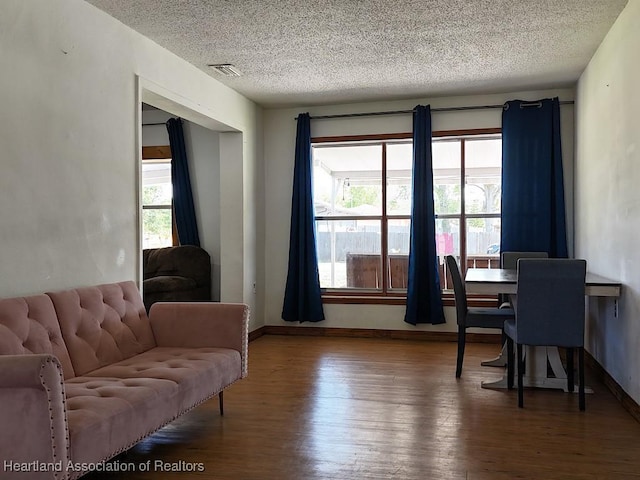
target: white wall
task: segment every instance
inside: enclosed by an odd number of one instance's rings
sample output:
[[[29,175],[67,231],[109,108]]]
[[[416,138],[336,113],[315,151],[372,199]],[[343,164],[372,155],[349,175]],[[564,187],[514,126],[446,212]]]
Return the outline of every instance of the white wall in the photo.
[[[212,286],[212,300],[220,301],[220,276],[221,254],[220,231],[220,157],[219,132],[215,132],[190,122],[184,122],[184,132],[192,191],[201,247],[207,251],[211,258]]]
[[[265,218],[269,220],[265,224],[265,276],[263,280],[265,296],[265,323],[271,325],[292,325],[281,320],[281,313],[287,269],[293,169],[296,123],[294,119],[298,113],[308,112],[312,115],[381,111],[390,111],[411,109],[418,104],[430,104],[432,108],[461,106],[501,104],[508,100],[518,99],[529,100],[559,96],[561,100],[573,100],[574,89],[563,89],[493,95],[440,98],[306,108],[273,109],[264,111]],[[403,322],[405,306],[343,305],[328,304],[324,306],[326,320],[318,324],[302,324],[302,326],[323,326],[327,327],[456,331],[455,314],[452,308],[446,308],[447,324],[438,326],[424,325],[414,327]],[[412,130],[412,115],[389,116],[320,120],[311,120],[311,136],[321,136],[408,132]],[[501,109],[432,113],[432,130],[445,130],[501,127]],[[569,216],[568,220],[570,246],[573,233],[571,203],[573,188],[573,105],[561,106],[562,143]]]
[[[255,305],[251,286],[255,280],[257,226],[244,219],[255,219],[253,195],[242,190],[255,182],[261,135],[261,110],[254,104],[201,71],[82,0],[3,0],[0,4],[0,63],[4,72],[0,76],[0,144],[2,148],[2,174],[0,178],[0,266],[0,298],[121,280],[140,280],[139,214],[140,100],[174,113],[185,105],[192,115],[183,117],[207,127],[213,124],[241,135],[242,142],[232,161],[239,163],[232,180],[237,189],[225,191],[221,203],[238,204],[246,216],[223,217],[221,228],[240,238],[241,242],[223,244],[221,257],[230,256],[241,266],[232,273],[242,279],[237,289],[227,293],[229,298]],[[261,323],[258,308],[252,308],[255,322]]]
[[[619,315],[615,318],[613,301],[604,299],[590,300],[587,335],[589,351],[636,402],[640,403],[640,266],[640,166],[640,64],[637,59],[640,48],[640,30],[637,23],[640,18],[640,0],[630,0],[592,59],[578,82],[576,121],[576,255],[587,259],[589,270],[623,282],[623,290],[619,305]]]

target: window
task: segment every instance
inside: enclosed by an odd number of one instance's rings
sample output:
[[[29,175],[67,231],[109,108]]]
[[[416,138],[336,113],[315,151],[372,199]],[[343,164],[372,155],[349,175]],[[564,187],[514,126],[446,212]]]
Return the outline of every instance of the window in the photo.
[[[143,148],[142,175],[142,211],[143,248],[160,248],[174,245],[174,236],[172,202],[171,162],[171,158],[147,158]],[[165,149],[159,150],[159,146],[154,148],[162,152],[154,156],[171,156]]]
[[[313,181],[318,253],[321,287],[325,289],[351,289],[380,294],[404,294],[406,287],[411,204],[412,168],[412,145],[410,136],[401,135],[397,138],[389,137],[382,139],[371,137],[350,138],[345,141],[319,140],[315,138],[313,145]]]
[[[447,277],[444,273],[444,256],[450,254],[456,256],[463,272],[469,267],[486,268],[499,268],[500,237],[501,179],[502,144],[499,130],[494,133],[489,130],[477,132],[472,131],[453,134],[445,132],[434,132],[432,148],[434,183],[434,205],[436,216],[436,246],[441,265],[440,278],[443,289],[451,289]]]
[[[412,142],[410,134],[312,139],[314,204],[316,219],[316,236],[321,288],[328,294],[335,293],[380,296],[406,296],[412,189]],[[449,288],[444,268],[444,255],[456,255],[462,266],[497,267],[499,262],[501,163],[501,139],[499,130],[457,132],[433,132],[434,203],[436,215],[436,244],[441,266],[441,283],[444,289]]]

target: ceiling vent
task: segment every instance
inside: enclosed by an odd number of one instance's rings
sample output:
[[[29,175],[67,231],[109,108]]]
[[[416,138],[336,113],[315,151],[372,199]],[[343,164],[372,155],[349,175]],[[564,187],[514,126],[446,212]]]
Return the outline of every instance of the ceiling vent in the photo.
[[[238,77],[242,75],[242,74],[234,65],[230,64],[209,64],[208,66],[212,68],[218,72],[226,76],[231,77]]]

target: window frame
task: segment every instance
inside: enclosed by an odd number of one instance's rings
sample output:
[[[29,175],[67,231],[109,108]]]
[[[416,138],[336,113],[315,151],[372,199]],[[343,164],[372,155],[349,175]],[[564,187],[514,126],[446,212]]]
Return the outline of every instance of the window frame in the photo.
[[[387,215],[386,196],[387,185],[386,148],[382,146],[382,203],[383,207],[381,215],[357,217],[360,219],[380,219],[381,229],[382,289],[322,288],[322,298],[324,303],[347,304],[383,304],[406,305],[406,289],[391,289],[389,285],[388,263],[384,260],[388,258],[388,221],[396,219],[410,219],[410,215]],[[469,139],[477,140],[483,137],[491,137],[502,134],[501,128],[479,128],[481,129],[442,130],[432,132],[432,141],[448,137],[456,138],[461,140],[460,178],[461,202],[459,214],[436,214],[435,219],[458,219],[460,223],[460,248],[461,270],[463,276],[466,269],[467,247],[467,220],[475,218],[501,218],[501,213],[482,213],[468,214],[465,210],[465,157],[464,140]],[[411,132],[402,133],[311,137],[312,146],[319,144],[364,144],[368,143],[385,144],[393,141],[412,140],[413,136]],[[494,305],[496,296],[474,296],[469,299],[471,305]],[[453,290],[443,290],[442,296],[445,306],[454,305]],[[314,221],[348,219],[354,217],[328,216],[314,217]]]

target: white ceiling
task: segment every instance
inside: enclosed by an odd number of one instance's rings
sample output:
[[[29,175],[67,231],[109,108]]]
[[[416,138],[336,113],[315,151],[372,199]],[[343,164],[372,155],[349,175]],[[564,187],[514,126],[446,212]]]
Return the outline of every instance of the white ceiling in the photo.
[[[518,90],[567,87],[574,84],[628,0],[214,0],[86,0],[262,106],[268,107],[313,105],[466,94],[498,93]],[[245,75],[237,78],[224,77],[206,66],[213,63],[232,63]]]

